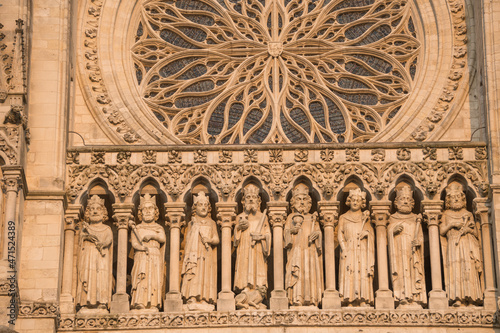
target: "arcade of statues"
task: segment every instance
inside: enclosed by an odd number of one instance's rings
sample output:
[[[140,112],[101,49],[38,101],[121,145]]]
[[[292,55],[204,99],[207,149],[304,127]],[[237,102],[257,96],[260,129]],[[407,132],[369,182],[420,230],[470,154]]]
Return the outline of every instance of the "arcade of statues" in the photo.
[[[500,80],[500,0],[5,0],[0,4],[0,325],[21,333],[182,332],[252,333],[305,332],[386,333],[430,330],[434,333],[487,333],[500,330]]]

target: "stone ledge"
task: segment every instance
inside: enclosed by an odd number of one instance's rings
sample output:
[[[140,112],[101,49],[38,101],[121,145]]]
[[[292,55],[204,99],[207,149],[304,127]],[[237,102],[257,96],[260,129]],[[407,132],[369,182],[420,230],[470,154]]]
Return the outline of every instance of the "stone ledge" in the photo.
[[[500,327],[497,313],[493,311],[487,311],[479,308],[471,309],[434,311],[428,310],[406,311],[402,310],[380,311],[370,309],[327,311],[320,310],[310,311],[274,311],[268,310],[250,311],[216,312],[137,314],[107,315],[97,316],[63,315],[60,320],[58,331],[75,331],[84,330],[89,331],[107,329],[135,329],[187,328],[248,327],[262,327],[285,326],[290,327],[313,326],[317,327],[350,326],[377,326],[436,327]]]

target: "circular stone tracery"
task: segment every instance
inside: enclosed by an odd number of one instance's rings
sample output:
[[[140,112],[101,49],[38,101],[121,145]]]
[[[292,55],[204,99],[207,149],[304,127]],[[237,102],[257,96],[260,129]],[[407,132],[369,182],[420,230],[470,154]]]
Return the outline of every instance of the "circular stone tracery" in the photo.
[[[137,30],[136,42],[132,49],[139,89],[145,102],[170,133],[187,143],[247,143],[280,142],[304,143],[309,142],[364,142],[386,128],[405,102],[412,88],[420,47],[411,16],[411,3],[405,0],[181,0],[145,0],[142,6],[141,21]]]

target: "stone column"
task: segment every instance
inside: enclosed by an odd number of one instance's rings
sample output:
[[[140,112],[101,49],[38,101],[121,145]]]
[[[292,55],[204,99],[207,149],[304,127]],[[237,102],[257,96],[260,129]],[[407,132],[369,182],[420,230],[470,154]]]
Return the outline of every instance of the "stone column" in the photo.
[[[481,227],[481,232],[483,255],[483,263],[485,284],[484,299],[484,309],[497,310],[496,294],[496,290],[494,276],[494,264],[491,240],[491,222],[489,218],[489,203],[487,198],[476,198],[474,200],[475,216],[479,219]]]
[[[268,204],[268,214],[270,222],[273,228],[273,257],[274,289],[271,293],[270,304],[270,310],[279,310],[288,309],[288,298],[284,289],[284,272],[283,249],[283,229],[286,218],[286,213],[288,205],[288,202],[284,201],[270,201]]]
[[[218,215],[218,223],[221,228],[221,290],[218,294],[217,305],[217,311],[235,311],[235,302],[234,293],[231,287],[231,248],[232,244],[231,239],[231,233],[236,213],[237,203],[229,202],[220,202],[216,204]]]
[[[321,220],[324,230],[324,245],[325,249],[324,253],[325,263],[325,289],[322,301],[322,309],[337,309],[341,307],[341,302],[339,293],[336,289],[335,268],[336,267],[335,260],[335,250],[334,229],[335,225],[338,221],[339,202],[335,201],[319,201],[318,204],[320,212]]]
[[[377,247],[377,268],[379,289],[376,291],[375,304],[375,309],[394,309],[394,300],[392,291],[389,288],[389,280],[387,254],[387,225],[390,212],[391,202],[389,201],[373,201],[369,204],[371,205],[372,213],[376,227]]]
[[[168,225],[170,229],[170,250],[169,281],[169,291],[167,292],[164,304],[164,312],[175,312],[182,311],[182,304],[183,306],[182,297],[180,291],[180,228],[184,225],[185,211],[185,202],[165,202],[166,214],[166,220],[168,221]]]
[[[4,175],[2,187],[6,197],[5,199],[4,232],[2,242],[3,242],[2,259],[2,264],[8,272],[9,271],[8,256],[9,230],[9,222],[14,222],[14,231],[14,237],[16,244],[16,251],[15,255],[17,259],[17,246],[18,238],[17,240],[19,225],[17,218],[17,201],[18,193],[22,187],[21,169],[4,169]]]
[[[115,314],[118,313],[127,313],[130,309],[129,300],[129,296],[126,292],[127,261],[128,251],[128,227],[129,221],[134,219],[132,213],[134,205],[130,203],[118,203],[113,204],[113,208],[115,223],[118,229],[117,261],[116,280],[116,293],[113,295],[110,308],[110,312]]]
[[[441,259],[440,248],[440,239],[439,226],[440,216],[442,215],[443,201],[441,200],[423,200],[422,203],[424,215],[426,217],[426,221],[428,225],[429,239],[431,270],[431,277],[432,289],[429,293],[428,305],[429,309],[446,309],[448,306],[448,299],[445,291],[443,291],[442,284]]]
[[[75,312],[74,301],[72,294],[73,273],[74,259],[75,226],[79,221],[82,215],[83,209],[82,205],[70,204],[66,209],[64,229],[64,250],[62,284],[60,300],[60,309],[61,313],[69,314]]]

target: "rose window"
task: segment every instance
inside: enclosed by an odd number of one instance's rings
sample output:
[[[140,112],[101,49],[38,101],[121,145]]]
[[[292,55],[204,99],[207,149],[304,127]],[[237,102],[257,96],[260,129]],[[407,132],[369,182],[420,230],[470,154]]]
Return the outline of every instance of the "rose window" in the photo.
[[[385,129],[403,106],[412,90],[420,47],[412,13],[412,2],[407,0],[145,0],[142,5],[140,22],[137,29],[136,41],[132,49],[138,88],[143,100],[168,132],[187,143],[296,143],[365,142]]]

